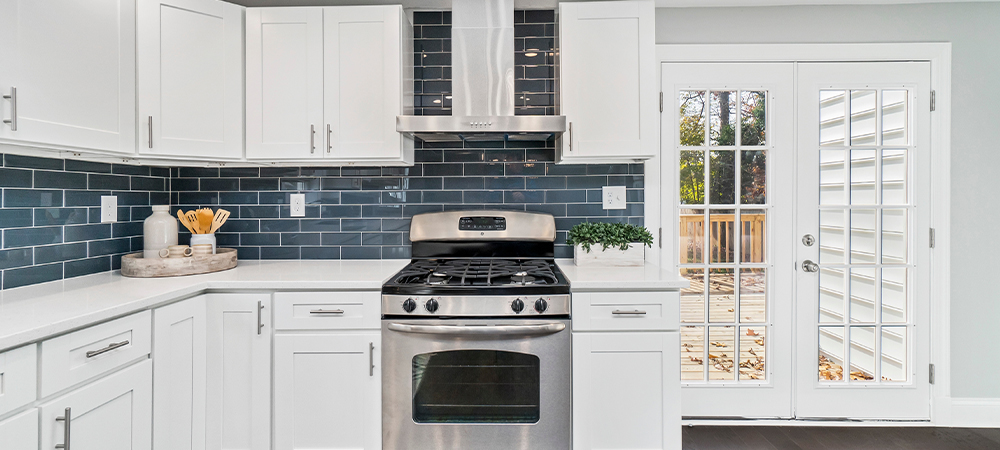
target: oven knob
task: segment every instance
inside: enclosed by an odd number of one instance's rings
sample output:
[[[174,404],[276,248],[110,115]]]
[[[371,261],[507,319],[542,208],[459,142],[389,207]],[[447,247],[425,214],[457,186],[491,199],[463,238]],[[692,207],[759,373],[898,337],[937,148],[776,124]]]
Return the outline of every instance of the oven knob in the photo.
[[[413,312],[416,308],[416,303],[413,298],[408,298],[403,302],[402,306],[405,312],[409,313]]]
[[[519,299],[516,299],[512,301],[511,305],[511,309],[516,313],[520,313],[524,309],[524,305],[523,301]]]
[[[429,312],[433,313],[437,310],[439,305],[437,301],[433,299],[429,299],[425,304],[425,309]]]
[[[541,298],[535,301],[534,308],[538,313],[543,313],[547,310],[548,306],[547,301]]]

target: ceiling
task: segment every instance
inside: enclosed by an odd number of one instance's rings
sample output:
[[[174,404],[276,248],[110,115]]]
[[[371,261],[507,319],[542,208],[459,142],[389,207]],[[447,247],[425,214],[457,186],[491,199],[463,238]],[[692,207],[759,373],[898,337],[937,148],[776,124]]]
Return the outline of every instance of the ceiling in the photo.
[[[932,3],[956,3],[974,1],[991,2],[1000,0],[655,0],[656,7],[744,7],[767,6],[804,5],[853,5],[890,4]],[[452,0],[225,0],[230,2],[250,7],[271,6],[320,6],[382,4],[401,4],[408,9],[450,10]],[[515,9],[554,9],[560,0],[514,0]]]

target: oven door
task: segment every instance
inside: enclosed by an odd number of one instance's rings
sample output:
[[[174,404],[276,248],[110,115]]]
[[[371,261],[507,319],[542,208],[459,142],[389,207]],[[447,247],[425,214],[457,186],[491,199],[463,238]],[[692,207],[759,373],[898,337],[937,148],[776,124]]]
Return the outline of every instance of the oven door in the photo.
[[[482,320],[387,320],[382,321],[383,363],[383,450],[458,449],[468,450],[509,449],[571,449],[571,333],[569,320]]]

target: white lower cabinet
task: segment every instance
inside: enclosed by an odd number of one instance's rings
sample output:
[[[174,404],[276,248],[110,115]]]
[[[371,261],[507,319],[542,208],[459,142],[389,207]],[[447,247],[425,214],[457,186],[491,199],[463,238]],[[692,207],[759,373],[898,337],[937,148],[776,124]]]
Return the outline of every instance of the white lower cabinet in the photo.
[[[207,362],[206,355],[206,306],[204,297],[197,297],[156,309],[153,315],[154,332],[153,359],[154,383],[153,388],[154,410],[153,449],[186,450],[205,450],[205,422]]]
[[[357,449],[376,450],[381,448],[381,393],[380,332],[373,331],[356,334],[299,334],[279,335],[274,338],[274,402],[275,450],[324,449]]]
[[[40,449],[53,449],[60,445],[77,450],[142,450],[150,448],[152,419],[151,414],[152,361],[146,360],[81,387],[40,405]]]
[[[679,362],[675,356],[680,343],[678,332],[582,332],[573,335],[573,450],[610,449],[657,449],[672,450],[681,448],[679,372]]]
[[[207,449],[250,450],[266,450],[271,448],[270,426],[271,408],[271,294],[209,294],[201,297],[207,307],[207,357],[206,444]]]
[[[38,433],[38,409],[32,409],[7,419],[0,421],[0,443],[2,443],[4,449],[17,450],[38,450],[39,446]]]

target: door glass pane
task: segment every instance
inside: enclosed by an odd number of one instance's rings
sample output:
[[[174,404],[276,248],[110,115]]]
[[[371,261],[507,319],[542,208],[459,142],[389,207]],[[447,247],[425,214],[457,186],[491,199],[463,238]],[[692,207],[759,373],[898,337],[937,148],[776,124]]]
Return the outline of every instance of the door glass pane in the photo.
[[[851,210],[851,229],[850,233],[851,263],[873,263],[876,261],[875,256],[876,245],[875,240],[876,216],[876,210]]]
[[[845,197],[845,151],[841,150],[822,150],[820,153],[820,190],[819,195],[820,205],[842,205],[846,204]]]
[[[709,345],[708,349],[709,357],[708,375],[710,380],[735,380],[734,363],[734,358],[737,350],[734,337],[735,327],[731,326],[714,326],[709,328]]]
[[[844,319],[844,307],[845,289],[844,270],[840,268],[827,267],[821,266],[819,277],[819,323],[843,323]]]
[[[851,369],[850,376],[850,381],[870,381],[874,379],[875,369],[875,327],[861,326],[850,327],[851,335],[850,348],[850,365]]]
[[[860,322],[867,323],[875,321],[876,293],[875,281],[876,269],[872,268],[855,268],[850,271],[851,275],[850,284],[850,296],[851,302],[850,306],[851,322]]]
[[[907,90],[884,90],[882,93],[882,145],[907,145],[908,141],[907,124],[908,124],[907,95]]]
[[[762,150],[741,151],[741,189],[740,202],[743,204],[762,204],[766,203],[766,152]]]
[[[820,93],[820,146],[845,146],[845,91],[841,90],[822,90]]]
[[[734,281],[734,273],[733,269],[711,269],[709,273],[709,321],[715,323],[731,323],[735,321],[735,315],[736,299]]]
[[[705,349],[704,345],[705,341],[704,330],[704,326],[683,326],[681,329],[681,380],[696,380],[700,381],[705,379],[704,353]]]
[[[891,268],[887,267],[882,269],[881,286],[881,299],[882,315],[881,319],[883,323],[904,323],[907,319],[907,268]]]
[[[705,287],[704,278],[705,274],[703,269],[681,268],[680,273],[682,277],[689,281],[690,286],[682,290],[680,296],[681,318],[681,322],[690,323],[703,323],[705,315]]]
[[[540,359],[535,355],[489,350],[458,350],[415,355],[412,360],[413,420],[418,423],[538,423],[540,415]]]
[[[882,263],[887,264],[905,264],[907,260],[907,209],[882,209]]]
[[[882,204],[887,205],[903,205],[907,203],[907,197],[906,193],[907,187],[906,179],[907,172],[906,151],[899,149],[883,149],[882,154]]]
[[[819,337],[819,381],[843,381],[844,347],[844,327],[820,327],[818,335]]]
[[[745,268],[740,270],[740,277],[739,310],[741,323],[765,323],[767,306],[766,299],[766,268]]]
[[[882,327],[881,352],[880,368],[882,381],[893,381],[900,382],[907,381],[907,328],[900,326]]]
[[[703,263],[705,244],[704,246],[705,235],[705,210],[701,209],[684,209],[679,211],[679,260],[681,264],[698,263]]]
[[[740,108],[741,114],[741,140],[740,145],[745,146],[761,146],[765,145],[766,137],[766,112],[765,108],[766,102],[766,92],[762,91],[742,91]]]
[[[875,150],[851,150],[851,182],[850,195],[851,199],[850,204],[855,205],[872,205],[876,204],[876,165]]]
[[[744,326],[740,328],[740,337],[739,380],[766,380],[766,375],[765,364],[766,360],[765,355],[765,327],[754,327]]]
[[[712,146],[731,146],[736,145],[736,125],[735,121],[737,118],[736,109],[737,95],[737,91],[712,91],[710,107],[711,111],[710,122],[711,129],[710,134]]]
[[[819,231],[820,263],[835,264],[843,264],[845,261],[845,211],[841,210],[821,210],[819,213]]]
[[[709,260],[713,263],[730,263],[735,261],[735,240],[734,235],[736,231],[734,210],[710,210],[709,219],[710,217],[709,231],[710,247]]]
[[[760,263],[765,261],[764,254],[766,246],[765,244],[766,228],[766,210],[759,210],[743,209],[740,213],[740,223],[741,245],[740,243],[741,262],[754,263]]]
[[[699,205],[704,204],[705,198],[705,155],[704,151],[680,151],[680,163],[679,180],[680,184],[679,188],[680,204],[695,204]]]
[[[853,90],[851,93],[851,116],[850,120],[851,140],[851,146],[857,146],[862,145],[871,146],[876,145],[876,90]]]
[[[705,117],[706,113],[705,109],[707,105],[705,99],[706,95],[706,91],[679,91],[678,95],[680,108],[679,114],[680,120],[679,128],[680,146],[701,146],[705,145]]]
[[[721,151],[709,151],[710,164],[709,181],[709,191],[710,199],[709,203],[714,204],[735,204],[736,183],[735,174],[735,151],[721,150]]]

